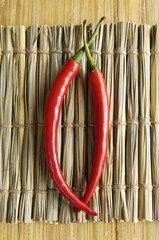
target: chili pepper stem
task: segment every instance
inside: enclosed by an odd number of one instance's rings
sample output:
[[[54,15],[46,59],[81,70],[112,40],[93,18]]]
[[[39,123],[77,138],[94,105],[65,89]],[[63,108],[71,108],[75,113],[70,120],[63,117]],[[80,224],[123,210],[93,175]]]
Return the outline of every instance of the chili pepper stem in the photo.
[[[103,16],[98,23],[96,27],[94,32],[89,40],[88,40],[87,44],[89,47],[91,43],[92,43],[94,39],[97,34],[102,22],[102,21],[107,17]],[[75,55],[70,58],[74,60],[79,64],[81,63],[81,59],[84,52],[85,51],[85,47],[83,46]]]
[[[88,60],[89,66],[89,71],[92,72],[96,70],[100,70],[99,69],[95,63],[92,57],[91,56],[88,46],[89,46],[87,42],[86,44],[86,20],[84,20],[83,25],[83,35],[84,49]]]

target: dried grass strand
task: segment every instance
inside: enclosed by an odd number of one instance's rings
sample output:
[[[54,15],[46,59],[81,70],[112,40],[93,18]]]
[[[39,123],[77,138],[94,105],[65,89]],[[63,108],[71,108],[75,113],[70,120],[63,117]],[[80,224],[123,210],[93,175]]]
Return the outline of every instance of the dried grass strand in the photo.
[[[108,147],[106,160],[102,174],[100,182],[100,189],[101,209],[101,214],[100,219],[104,222],[113,222],[113,201],[112,194],[113,172],[113,139],[113,129],[114,107],[114,57],[112,53],[113,53],[114,49],[114,24],[106,24],[104,27],[102,53],[103,53],[102,58],[102,70],[104,78],[106,82],[106,85],[109,98],[109,128]]]
[[[150,52],[150,25],[139,25],[139,51],[143,53],[139,55],[139,116],[142,121],[139,122],[139,187],[139,198],[138,196],[139,202],[139,219],[141,220],[152,221],[152,187],[141,187],[144,186],[152,186],[151,171],[151,157],[150,140],[151,142],[150,133],[150,121],[149,123],[150,115],[150,55],[146,53]]]
[[[12,111],[12,124],[24,124],[25,119],[24,108],[24,94],[25,72],[25,54],[18,53],[25,48],[25,38],[26,34],[24,26],[13,26],[12,33],[13,48],[19,50],[19,52],[13,54],[13,80]],[[19,205],[20,198],[21,182],[21,167],[22,151],[24,132],[24,128],[19,128],[13,127],[12,131],[11,148],[10,164],[9,173],[9,188],[11,191],[9,194],[7,218],[7,222],[12,223],[17,223],[18,219]]]
[[[13,85],[12,87],[13,81],[13,77],[12,73],[13,65],[13,54],[11,53],[9,54],[4,54],[0,56],[0,222],[4,222],[4,224],[7,220],[7,212],[8,204],[7,206],[9,193],[8,191],[9,189],[9,169],[10,163],[11,145],[11,141],[12,135],[11,128],[2,128],[3,124],[11,125],[12,123],[12,115]],[[6,27],[0,26],[0,52],[3,51],[9,51],[13,48],[12,33],[12,27]]]
[[[43,142],[43,130],[42,125],[43,121],[44,109],[46,97],[48,93],[49,89],[49,55],[47,54],[39,54],[37,58],[37,63],[36,86],[36,105],[37,123],[38,123],[36,131],[35,155],[34,174],[34,189],[36,189],[34,196],[33,207],[33,220],[42,222],[47,220],[47,194],[42,194],[42,191],[47,191],[48,170],[47,167],[44,153]],[[37,46],[40,51],[49,51],[49,38],[48,40],[49,32],[49,27],[45,25],[40,27],[39,32],[38,46]]]
[[[138,55],[133,52],[137,52],[138,44],[138,27],[134,24],[130,24],[128,32],[128,50],[129,54],[127,58],[127,73],[126,102],[127,121],[126,142],[126,178],[127,190],[126,192],[127,202],[128,220],[131,222],[138,222],[138,187],[139,189],[138,182],[138,128],[139,124],[138,119],[139,106],[138,96],[139,92],[138,85]]]
[[[125,154],[126,150],[126,96],[126,69],[127,65],[126,60],[126,54],[125,54],[127,47],[128,30],[129,24],[124,22],[120,22],[115,25],[115,47],[118,51],[116,52],[115,59],[115,68],[114,91],[114,122],[121,123],[114,126],[114,186],[125,186],[125,170],[126,158]],[[116,187],[113,195],[114,213],[114,218],[119,220],[129,221],[127,208],[126,199],[125,187],[119,188],[117,189]]]
[[[153,206],[152,213],[153,217],[152,215],[153,220],[159,220],[159,160],[158,162],[159,157],[159,153],[158,149],[159,143],[159,116],[158,118],[159,111],[158,113],[159,105],[159,99],[158,95],[159,89],[159,66],[158,68],[159,62],[159,55],[158,57],[159,49],[159,26],[157,25],[156,25],[151,28],[151,121],[152,125],[151,132],[151,152],[152,172],[152,182],[153,186],[152,199],[152,208]]]
[[[26,29],[26,40],[27,54],[26,58],[25,79],[25,114],[24,133],[24,137],[22,153],[22,164],[21,173],[22,177],[21,182],[22,191],[19,208],[19,222],[31,223],[32,215],[32,210],[34,182],[34,172],[35,150],[35,138],[36,124],[35,126],[36,118],[36,75],[37,59],[37,55],[31,52],[37,52],[37,42],[38,26],[34,25]],[[15,126],[18,127],[20,126]]]

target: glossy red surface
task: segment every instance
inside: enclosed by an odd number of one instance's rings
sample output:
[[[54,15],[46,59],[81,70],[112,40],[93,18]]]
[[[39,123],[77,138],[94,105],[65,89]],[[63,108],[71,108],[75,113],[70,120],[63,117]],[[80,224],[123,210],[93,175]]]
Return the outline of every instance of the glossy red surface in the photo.
[[[67,200],[77,208],[79,208],[84,211],[91,215],[96,216],[97,214],[90,208],[79,199],[77,197],[71,190],[67,184],[64,178],[59,164],[57,150],[57,132],[59,121],[62,104],[65,95],[67,90],[71,83],[71,82],[79,70],[79,65],[73,59],[69,59],[65,63],[54,81],[46,101],[44,115],[43,138],[44,144],[44,148],[46,160],[50,174],[53,180],[60,192],[64,195]]]
[[[83,196],[82,201],[87,204],[90,200],[100,179],[106,158],[107,154],[108,143],[109,121],[109,101],[105,83],[103,76],[100,70],[95,70],[94,72],[90,72],[88,75],[89,80],[91,87],[92,96],[93,102],[94,122],[95,144],[95,149],[93,162],[92,169],[89,181],[84,195]],[[80,212],[79,208],[75,213],[76,213]]]

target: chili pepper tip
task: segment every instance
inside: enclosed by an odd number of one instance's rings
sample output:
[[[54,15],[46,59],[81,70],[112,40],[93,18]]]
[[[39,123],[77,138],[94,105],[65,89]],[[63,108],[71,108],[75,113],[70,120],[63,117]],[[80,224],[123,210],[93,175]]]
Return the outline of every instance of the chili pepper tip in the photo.
[[[99,20],[102,21],[106,19],[106,16],[104,16]]]

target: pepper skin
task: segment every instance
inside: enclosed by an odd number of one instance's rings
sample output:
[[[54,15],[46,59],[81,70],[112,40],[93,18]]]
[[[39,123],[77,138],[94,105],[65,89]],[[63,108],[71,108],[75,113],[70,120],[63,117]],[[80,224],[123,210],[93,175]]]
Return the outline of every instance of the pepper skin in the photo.
[[[84,203],[79,199],[77,197],[71,190],[67,184],[64,178],[61,170],[59,165],[57,151],[57,132],[59,121],[60,114],[63,100],[67,90],[76,74],[78,73],[80,65],[76,61],[72,59],[68,59],[65,63],[54,81],[46,101],[44,115],[43,137],[44,143],[44,148],[46,160],[50,174],[55,184],[59,190],[64,196],[67,200],[77,208],[79,208],[89,214],[93,216],[97,216],[97,213],[96,213]]]
[[[109,101],[105,83],[103,76],[100,70],[96,70],[92,72],[89,72],[88,76],[91,88],[93,103],[94,126],[95,143],[95,147],[94,158],[90,177],[84,196],[82,197],[82,201],[87,204],[90,200],[100,179],[106,158],[107,154],[108,142],[109,118]],[[80,210],[76,210],[76,214],[81,211]]]

